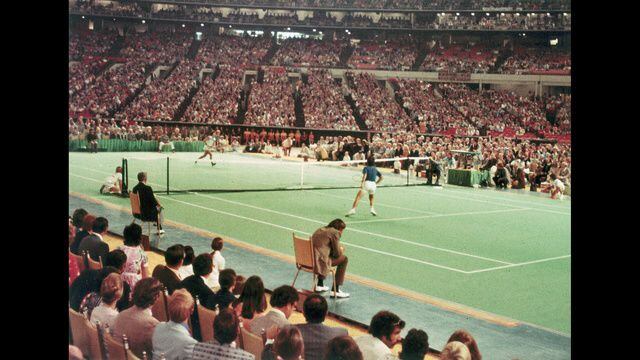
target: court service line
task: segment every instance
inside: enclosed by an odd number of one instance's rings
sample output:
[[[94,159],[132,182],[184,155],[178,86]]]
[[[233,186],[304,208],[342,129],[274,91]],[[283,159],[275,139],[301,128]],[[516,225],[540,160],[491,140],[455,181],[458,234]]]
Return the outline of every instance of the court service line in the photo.
[[[219,210],[213,209],[181,200],[179,200],[164,196],[157,196],[163,199],[177,202],[218,213],[260,223],[263,224],[307,235],[311,235],[311,233],[291,228],[286,227],[268,222],[255,219]],[[467,271],[458,269],[407,257],[387,252],[369,248],[343,241],[341,242],[346,245],[372,252],[384,255],[402,259],[443,269],[465,274],[470,273]]]
[[[497,213],[512,212],[532,210],[528,208],[523,208],[521,209],[506,209],[486,211],[471,212],[449,213],[445,214],[427,215],[411,217],[380,219],[367,220],[357,221],[351,221],[347,224],[373,223],[376,222],[383,222],[405,220],[410,220],[430,218],[449,217],[455,216],[476,215],[493,214]]]
[[[454,254],[488,261],[507,265],[511,265],[513,263],[504,261],[462,252],[421,243],[386,235],[366,231],[358,229],[349,226],[346,230],[373,236],[410,244],[417,246]],[[260,207],[244,203],[212,196],[210,195],[205,195],[193,192],[188,192],[191,194],[202,197],[225,202],[247,207],[262,211],[269,212],[281,215],[295,218],[319,224],[326,225],[326,221],[321,221],[300,216]],[[95,172],[105,173],[106,172],[88,169]],[[161,185],[150,182],[148,182],[149,184],[161,186]]]
[[[562,259],[569,258],[572,256],[570,255],[565,255],[561,256],[542,259],[513,264],[509,265],[500,266],[491,268],[482,269],[478,270],[468,271],[469,274],[473,274],[503,269],[515,267],[527,265],[539,263],[551,261]]]
[[[499,203],[491,201],[465,197],[454,196],[435,192],[436,191],[428,191],[420,189],[417,189],[417,191],[438,196],[469,201],[473,201],[478,202],[510,207],[518,209],[523,209],[523,207],[509,204]],[[533,206],[528,209],[532,210],[544,212],[553,213],[570,216],[571,214],[569,213],[544,209],[537,208]]]
[[[385,235],[348,227],[346,230],[365,234],[388,239],[391,240],[402,242],[418,246],[455,254],[484,260],[499,263],[510,265],[512,263],[462,252],[421,243]],[[281,215],[295,218],[324,225],[327,225],[326,221],[321,221],[300,216],[260,207],[244,203],[212,196],[189,192],[195,195],[234,204]]]

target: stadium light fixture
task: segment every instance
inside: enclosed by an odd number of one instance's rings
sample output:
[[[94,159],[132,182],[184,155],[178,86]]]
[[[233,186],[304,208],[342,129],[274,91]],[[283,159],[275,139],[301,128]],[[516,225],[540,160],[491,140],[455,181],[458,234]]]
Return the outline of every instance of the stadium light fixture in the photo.
[[[503,16],[506,14],[502,13],[499,15]]]
[[[143,24],[145,24],[146,21],[144,19],[140,22]]]
[[[183,29],[185,26],[185,24],[182,24]]]
[[[85,19],[85,16],[82,16],[82,19]]]
[[[568,16],[568,14],[567,13],[563,13],[564,16]]]
[[[232,28],[232,25],[229,25],[229,28]]]
[[[291,30],[290,27],[287,27],[287,31],[290,31]]]
[[[460,14],[458,13],[456,13],[456,16],[460,16]]]
[[[486,13],[486,16],[490,16],[490,14],[488,13]]]
[[[473,12],[472,11],[471,16],[475,16],[475,13]]]
[[[520,16],[520,14],[518,13],[514,14],[517,16]]]
[[[318,30],[314,29],[313,28],[313,32],[316,32]]]
[[[548,13],[545,15],[550,16],[550,13]]]
[[[201,27],[204,27],[204,23],[201,23]]]

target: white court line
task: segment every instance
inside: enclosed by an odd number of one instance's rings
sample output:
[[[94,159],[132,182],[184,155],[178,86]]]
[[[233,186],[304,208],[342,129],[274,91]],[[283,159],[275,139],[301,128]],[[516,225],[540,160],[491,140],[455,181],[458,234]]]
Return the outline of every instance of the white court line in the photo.
[[[407,257],[364,247],[342,241],[347,245],[365,250],[411,261],[456,272],[467,274],[472,274],[492,271],[544,262],[571,257],[571,255],[566,255],[552,258],[548,258],[519,263],[509,263],[487,258],[484,258],[491,261],[503,263],[507,265],[495,267],[469,271],[462,270]],[[260,223],[266,225],[310,235],[310,233],[303,231],[263,221],[243,216],[214,209],[164,196],[158,196],[158,197],[211,211]],[[356,229],[350,229],[354,231],[372,235],[402,241],[407,241],[384,235],[372,233]],[[99,183],[102,183],[102,181],[70,173],[70,175]],[[316,220],[308,219],[312,221],[320,222]],[[96,172],[101,172],[103,171],[92,170]],[[525,207],[519,210],[526,210]],[[452,250],[443,249],[452,252]],[[477,257],[475,255],[470,256]],[[252,205],[247,205],[251,207]]]
[[[509,265],[513,263],[481,256],[471,254],[425,244],[390,236],[366,231],[350,227],[349,226],[346,230],[391,240],[405,243],[417,246],[454,254],[469,257],[497,263]],[[199,194],[200,193],[188,192],[191,194],[202,197],[247,207],[284,216],[290,217],[319,224],[326,225],[327,221],[321,221],[283,212],[230,200],[225,199],[209,195]],[[87,170],[102,173],[107,173],[105,172],[86,168]],[[147,183],[160,186],[161,185],[149,182]]]
[[[434,212],[414,209],[397,206],[381,203],[376,200],[375,205],[377,207],[384,207],[397,209],[412,212],[426,214],[439,214]],[[339,196],[325,192],[321,192],[321,193],[316,190],[312,191],[308,191],[302,190],[306,194],[311,194],[320,196],[324,197],[326,196],[341,199],[350,200],[350,201],[354,199],[354,197],[349,197]]]
[[[349,224],[371,223],[378,222],[383,222],[403,220],[425,219],[428,218],[451,217],[453,216],[476,215],[492,214],[499,213],[532,210],[528,208],[524,208],[522,209],[507,209],[487,211],[471,212],[449,213],[445,214],[427,215],[411,217],[395,218],[366,220],[358,221],[353,221],[347,223]]]
[[[511,207],[517,209],[524,209],[523,207],[519,206],[495,202],[491,201],[465,197],[454,196],[435,192],[436,191],[428,191],[421,189],[417,189],[416,191],[425,193],[437,196],[440,196],[454,199],[458,199],[468,201],[472,201],[490,204]],[[545,209],[535,208],[537,207],[533,206],[527,209],[538,211],[570,216],[571,213],[556,211]],[[533,203],[528,205],[534,205]]]
[[[503,269],[515,267],[527,265],[539,263],[551,261],[560,259],[569,258],[572,256],[570,255],[565,255],[561,256],[530,261],[519,263],[508,265],[496,267],[483,269],[478,270],[468,271],[469,274],[473,274]]]

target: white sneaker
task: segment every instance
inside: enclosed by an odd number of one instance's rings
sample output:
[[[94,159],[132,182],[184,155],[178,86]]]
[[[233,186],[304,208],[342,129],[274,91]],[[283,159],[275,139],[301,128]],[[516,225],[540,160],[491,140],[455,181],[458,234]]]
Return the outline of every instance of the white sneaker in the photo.
[[[371,214],[375,216],[377,216],[377,214],[374,208],[371,208],[370,211]]]
[[[158,230],[157,234],[160,235],[164,234],[166,232],[162,229],[161,229],[159,230]]]
[[[315,291],[316,292],[324,292],[329,290],[330,288],[327,286],[317,286],[316,284],[314,292]]]
[[[564,195],[562,194],[560,194],[559,198],[561,201],[564,200]]]
[[[333,298],[347,298],[351,295],[348,293],[344,292],[341,290],[340,289],[337,293],[333,291],[331,291],[331,293],[330,297]]]
[[[344,216],[348,216],[347,217],[351,215],[354,215],[356,213],[356,209],[354,208],[353,208]]]

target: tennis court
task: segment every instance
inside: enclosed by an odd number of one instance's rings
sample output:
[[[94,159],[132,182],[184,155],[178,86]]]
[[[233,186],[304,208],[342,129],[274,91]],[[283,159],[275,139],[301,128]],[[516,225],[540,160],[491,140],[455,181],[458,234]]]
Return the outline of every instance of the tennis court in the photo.
[[[348,273],[353,274],[565,334],[570,335],[570,277],[571,255],[570,239],[571,201],[560,202],[532,194],[457,187],[398,186],[381,187],[376,194],[377,218],[369,215],[366,197],[362,200],[356,216],[345,218],[355,195],[353,187],[358,185],[354,179],[358,168],[314,167],[301,171],[302,165],[238,154],[216,154],[217,165],[213,167],[207,162],[192,163],[201,154],[191,153],[162,154],[154,153],[70,153],[69,190],[91,196],[123,206],[128,206],[129,199],[99,195],[98,190],[104,180],[124,159],[128,159],[130,189],[137,182],[134,175],[143,170],[148,173],[148,184],[153,186],[165,209],[165,218],[293,256],[291,232],[307,236],[336,217],[344,218],[347,224],[342,240],[350,259]],[[166,196],[167,156],[171,157],[169,174],[171,190],[198,189],[249,189],[290,188],[297,184],[303,172],[304,184],[317,185],[315,190],[215,192],[174,192]],[[406,183],[408,177],[385,175],[385,183],[395,185]],[[324,186],[338,188],[320,189]]]

